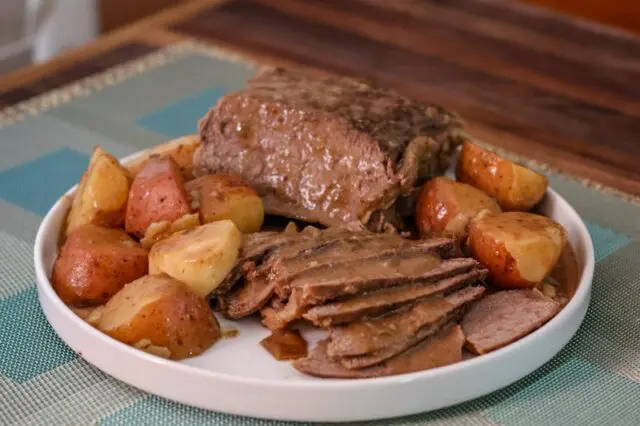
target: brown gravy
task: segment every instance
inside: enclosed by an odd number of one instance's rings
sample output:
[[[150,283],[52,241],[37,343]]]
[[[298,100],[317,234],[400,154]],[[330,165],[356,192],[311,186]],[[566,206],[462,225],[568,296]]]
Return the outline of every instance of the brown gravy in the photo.
[[[543,281],[541,291],[545,293],[544,285],[547,284],[554,286],[557,293],[557,297],[564,299],[565,304],[576,292],[580,277],[578,265],[575,253],[571,246],[568,243],[558,262],[551,272],[548,278]]]

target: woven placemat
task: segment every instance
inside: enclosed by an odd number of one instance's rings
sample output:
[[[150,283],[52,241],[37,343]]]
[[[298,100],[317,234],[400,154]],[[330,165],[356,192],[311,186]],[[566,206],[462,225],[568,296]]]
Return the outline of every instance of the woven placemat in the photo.
[[[211,48],[192,43],[176,45],[38,97],[0,112],[0,424],[214,424],[279,425],[283,423],[227,415],[188,407],[141,392],[100,372],[70,350],[49,326],[38,304],[32,260],[34,238],[41,218],[61,194],[78,181],[94,145],[100,145],[119,157],[175,137],[196,131],[196,122],[222,94],[242,87],[255,68],[251,63]],[[397,425],[447,424],[490,425],[596,424],[640,425],[640,266],[637,260],[640,243],[640,208],[633,197],[568,177],[537,163],[533,166],[547,168],[552,186],[572,203],[587,223],[595,245],[597,263],[591,304],[585,321],[576,336],[552,361],[519,382],[483,398],[442,410],[381,423]]]

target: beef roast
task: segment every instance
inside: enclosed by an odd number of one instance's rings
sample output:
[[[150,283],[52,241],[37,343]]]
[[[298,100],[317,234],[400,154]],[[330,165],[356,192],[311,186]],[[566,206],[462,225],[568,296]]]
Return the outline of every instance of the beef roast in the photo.
[[[262,72],[249,81],[244,90],[226,96],[200,121],[200,134],[204,142],[193,157],[197,175],[221,172],[238,174],[262,195],[267,213],[333,226],[355,222],[367,224],[377,212],[387,212],[376,217],[374,229],[384,227],[389,211],[397,210],[394,205],[404,203],[403,198],[415,195],[415,188],[425,180],[445,170],[460,140],[461,121],[457,117],[436,106],[415,102],[393,91],[374,87],[361,81],[344,78],[318,78],[291,70],[271,69]]]
[[[334,378],[367,378],[409,373],[443,366],[458,362],[462,359],[462,349],[464,342],[464,336],[459,325],[451,325],[445,327],[431,338],[425,340],[394,357],[376,365],[360,369],[350,369],[341,364],[337,359],[330,357],[327,353],[328,342],[325,340],[318,342],[309,356],[294,362],[293,366],[298,370],[303,373],[319,377]]]
[[[560,304],[546,297],[537,290],[525,289],[500,291],[486,297],[473,306],[463,319],[461,324],[467,339],[466,347],[475,354],[484,354],[504,346],[530,333],[544,324],[554,316],[560,309]]]
[[[479,268],[433,283],[416,283],[384,290],[366,293],[346,299],[313,307],[302,316],[318,327],[329,327],[355,321],[364,318],[378,316],[386,312],[408,303],[422,300],[428,297],[439,296],[456,290],[462,287],[482,280],[486,277],[487,271]]]
[[[428,337],[434,335],[447,323],[460,317],[466,308],[472,302],[479,299],[485,291],[483,286],[465,288],[445,298],[432,298],[419,302],[407,309],[377,319],[355,322],[343,327],[337,327],[331,330],[329,338],[329,345],[327,349],[330,356],[339,357],[342,364],[348,368],[362,368],[377,364],[398,354]]]

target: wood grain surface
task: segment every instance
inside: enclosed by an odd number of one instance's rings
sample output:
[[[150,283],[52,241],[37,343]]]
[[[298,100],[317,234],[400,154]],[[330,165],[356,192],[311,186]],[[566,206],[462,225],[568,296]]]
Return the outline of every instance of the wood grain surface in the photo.
[[[640,194],[640,62],[640,39],[632,34],[502,0],[348,0],[210,0],[193,2],[111,35],[121,41],[110,44],[112,52],[128,43],[152,48],[184,39],[198,39],[273,64],[304,67],[334,73],[364,77],[422,100],[438,103],[457,112],[467,121],[469,133],[482,140],[552,165],[565,172],[597,181],[633,194]],[[4,84],[14,90],[11,100],[18,100],[17,91],[34,84],[13,75],[13,83]],[[102,56],[110,42],[99,40],[103,45]],[[3,82],[0,77],[0,100],[2,95]]]

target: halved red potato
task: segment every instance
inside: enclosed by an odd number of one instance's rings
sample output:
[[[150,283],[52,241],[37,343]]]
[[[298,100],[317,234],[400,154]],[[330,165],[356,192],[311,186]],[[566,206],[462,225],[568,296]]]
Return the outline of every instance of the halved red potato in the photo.
[[[81,226],[89,224],[108,227],[120,227],[124,222],[127,202],[131,178],[127,170],[123,168],[115,158],[99,147],[96,147],[91,157],[89,165],[82,177],[73,198],[72,204],[66,220],[65,237]]]
[[[237,259],[242,242],[242,234],[231,220],[223,220],[204,225],[191,229],[178,232],[154,245],[151,249],[149,255],[149,270],[151,274],[157,274],[164,273],[187,284],[198,296],[205,297],[217,288],[234,266]]]
[[[199,210],[201,221],[207,223],[227,219],[231,219],[242,233],[250,233],[259,231],[264,221],[264,207],[262,199],[256,191],[248,185],[238,176],[226,174],[213,174],[201,176],[185,184],[191,197],[194,207]]]
[[[470,222],[469,229],[468,246],[472,256],[489,270],[488,278],[491,283],[502,288],[509,288],[534,287],[548,275],[556,264],[567,243],[567,232],[562,226],[548,217],[522,212],[510,212],[506,213],[496,213],[480,214]]]
[[[191,212],[190,201],[184,185],[184,179],[176,162],[170,157],[150,159],[143,168],[136,176],[130,189],[125,221],[125,231],[139,237],[143,237],[148,227],[153,223],[164,221],[172,222]]]
[[[153,147],[146,151],[135,160],[127,163],[126,167],[131,175],[135,177],[146,165],[151,159],[165,157],[170,157],[176,162],[184,178],[188,180],[194,178],[193,169],[193,159],[194,153],[201,143],[200,135],[195,134],[181,137]]]
[[[527,211],[536,205],[543,197],[548,186],[548,181],[545,176],[513,162],[506,160],[491,152],[469,142],[464,142],[456,168],[456,177],[461,182],[469,184],[481,190],[496,199],[501,208],[506,211]]]
[[[120,291],[99,311],[93,315],[90,322],[101,331],[120,341],[159,356],[174,359],[181,359],[199,354],[211,346],[221,335],[219,325],[206,300],[196,295],[183,283],[166,275],[147,275],[128,284]]]
[[[452,180],[446,177],[436,177],[425,183],[418,198],[416,210],[416,222],[418,230],[421,236],[438,235],[453,237],[460,241],[466,238],[469,221],[482,211],[496,213],[501,211],[496,201],[485,193],[469,185]]]
[[[79,307],[100,305],[106,302],[126,284],[146,274],[148,269],[148,251],[142,248],[127,234],[123,230],[103,228],[93,225],[85,225],[75,230],[71,233],[62,247],[53,268],[52,279],[53,288],[64,302],[70,305]]]

